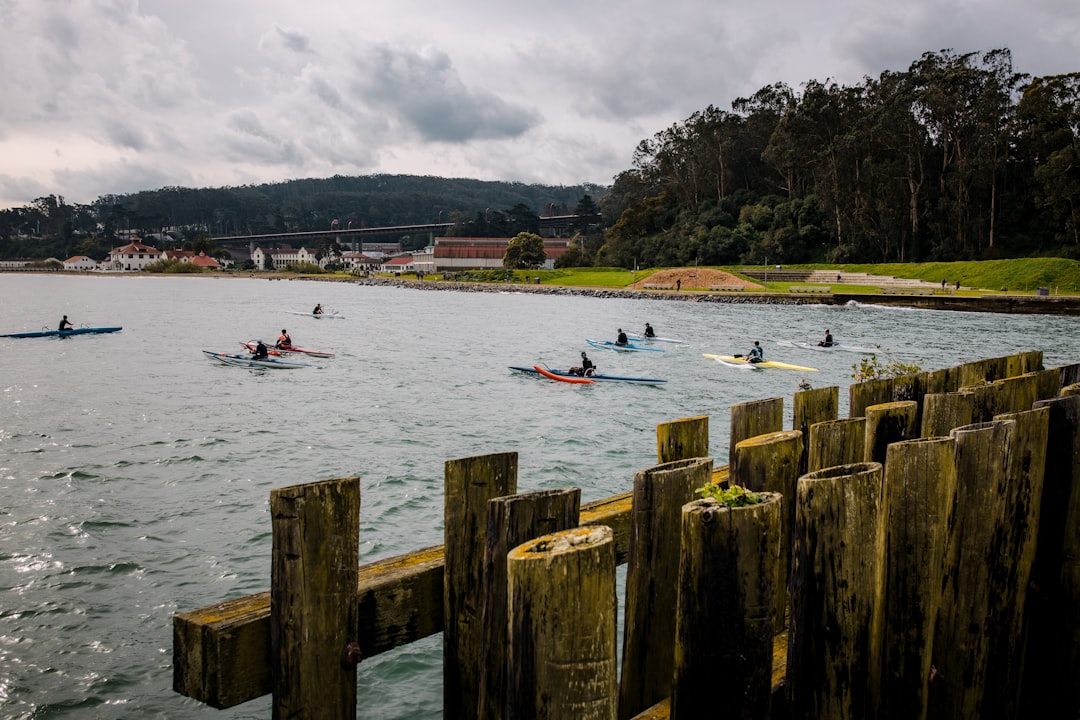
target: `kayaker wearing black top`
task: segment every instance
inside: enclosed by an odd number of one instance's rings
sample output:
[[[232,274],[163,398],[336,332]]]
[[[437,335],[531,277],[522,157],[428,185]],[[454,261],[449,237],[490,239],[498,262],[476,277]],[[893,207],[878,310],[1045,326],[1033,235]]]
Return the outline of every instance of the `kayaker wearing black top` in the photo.
[[[822,347],[832,347],[834,344],[833,338],[829,329],[827,329],[825,335],[825,339],[817,344]]]
[[[594,374],[595,370],[595,365],[587,356],[584,350],[581,354],[582,362],[581,366],[570,368],[568,372],[580,376],[585,376]]]
[[[623,330],[619,327],[616,342],[617,345],[622,345],[624,346],[629,344],[627,336]]]
[[[281,331],[281,335],[278,339],[275,346],[278,349],[288,349],[292,347],[291,338],[288,334],[286,329],[283,328]]]
[[[65,314],[59,324],[58,330],[62,332],[63,331],[73,329],[73,325],[69,322],[67,314],[66,316]]]
[[[323,313],[323,308],[322,310],[321,304],[317,304],[313,310],[312,314],[317,315],[319,315]]]
[[[264,360],[268,358],[268,349],[261,338],[256,340],[256,346],[254,352],[253,359],[258,360]]]
[[[655,333],[654,330],[650,324],[647,322],[645,322],[644,337],[651,338],[655,337]]]
[[[752,363],[764,362],[763,351],[760,345],[759,341],[755,341],[753,347],[749,352],[746,358],[746,361]]]

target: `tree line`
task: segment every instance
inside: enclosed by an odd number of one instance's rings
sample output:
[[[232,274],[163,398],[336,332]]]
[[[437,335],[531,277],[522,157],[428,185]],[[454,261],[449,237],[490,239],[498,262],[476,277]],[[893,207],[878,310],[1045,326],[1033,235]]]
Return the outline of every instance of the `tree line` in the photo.
[[[1080,257],[1080,73],[1032,78],[1015,70],[1007,48],[980,53],[927,52],[903,72],[887,71],[851,86],[809,80],[798,93],[780,83],[734,101],[730,112],[711,106],[639,143],[631,168],[618,175],[601,205],[610,224],[596,264],[655,266],[820,262],[894,262],[979,259],[1033,255]]]

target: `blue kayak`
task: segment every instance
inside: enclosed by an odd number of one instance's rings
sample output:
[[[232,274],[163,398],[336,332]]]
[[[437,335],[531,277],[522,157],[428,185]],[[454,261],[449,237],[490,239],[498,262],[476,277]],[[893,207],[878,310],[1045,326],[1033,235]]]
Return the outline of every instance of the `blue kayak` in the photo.
[[[29,332],[18,333],[0,334],[0,337],[17,338],[30,338],[55,336],[64,337],[72,335],[110,333],[120,331],[123,327],[85,327],[62,330],[44,330]]]
[[[655,352],[665,352],[660,348],[649,347],[632,343],[621,345],[612,341],[603,341],[586,339],[586,342],[594,348],[611,350],[619,352],[644,351]]]
[[[639,377],[619,376],[600,374],[593,374],[585,377],[596,382],[620,382],[647,385],[654,385],[666,383],[666,380],[660,379]],[[517,366],[507,366],[512,370],[525,374],[539,377],[542,374],[533,367]],[[554,375],[571,378],[578,378],[582,376],[562,370],[548,368],[548,371]]]

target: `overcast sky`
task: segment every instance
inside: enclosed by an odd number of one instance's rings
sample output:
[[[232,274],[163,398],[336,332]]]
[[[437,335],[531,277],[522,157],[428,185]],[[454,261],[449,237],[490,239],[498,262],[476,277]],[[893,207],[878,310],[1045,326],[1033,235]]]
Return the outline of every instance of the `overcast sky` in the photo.
[[[21,205],[53,193],[72,203],[89,203],[101,195],[172,186],[203,187],[272,182],[293,178],[395,173],[571,185],[586,181],[605,185],[628,167],[638,142],[712,104],[728,111],[733,100],[778,81],[798,90],[807,79],[852,84],[887,70],[904,70],[925,51],[979,52],[1008,47],[1016,70],[1036,76],[1080,71],[1080,3],[1075,0],[857,0],[672,0],[619,0],[522,2],[482,0],[365,2],[336,0],[0,0],[0,208]]]

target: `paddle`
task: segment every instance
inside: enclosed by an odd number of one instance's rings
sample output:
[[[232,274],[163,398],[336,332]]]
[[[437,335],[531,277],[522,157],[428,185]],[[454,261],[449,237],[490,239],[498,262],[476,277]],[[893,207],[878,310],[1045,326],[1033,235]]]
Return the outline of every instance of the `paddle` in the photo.
[[[735,354],[731,357],[739,358],[743,358],[745,356],[741,354]]]

